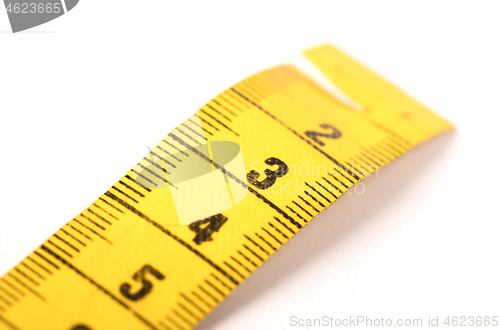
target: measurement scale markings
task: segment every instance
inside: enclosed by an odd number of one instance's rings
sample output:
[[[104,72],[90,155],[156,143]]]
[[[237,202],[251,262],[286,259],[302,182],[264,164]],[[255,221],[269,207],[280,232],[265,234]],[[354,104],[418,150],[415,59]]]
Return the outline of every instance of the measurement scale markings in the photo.
[[[202,109],[198,110],[200,111],[209,117],[232,133],[239,137],[240,135],[227,126],[223,123],[214,117],[204,110]]]
[[[132,309],[125,303],[118,298],[109,291],[95,281],[80,270],[67,261],[67,260],[51,250],[51,249],[42,244],[41,248],[48,253],[60,261],[65,265],[74,271],[79,275],[88,281],[99,289],[103,292],[114,301],[126,309],[131,311],[134,316],[135,316],[151,328],[157,330],[157,328],[153,326],[150,322],[145,319]]]
[[[200,128],[205,132],[212,136],[213,136],[213,133],[212,133],[201,126],[198,123],[194,122],[191,118],[187,119],[196,126]]]
[[[64,243],[74,250],[79,253],[81,251],[75,247],[71,244],[56,234],[53,234],[54,238],[55,236],[56,238]]]
[[[328,202],[331,203],[332,203],[332,202],[317,190],[306,182],[304,183],[309,187],[324,199]],[[322,187],[324,188],[323,185]]]
[[[230,105],[232,107],[236,109],[242,113],[244,113],[243,109],[242,111],[241,109],[226,98],[225,98],[224,94],[228,94],[230,98],[231,98],[235,99],[230,95],[232,94],[226,93],[229,91],[227,90],[225,91],[216,97],[216,99],[218,98],[222,100],[226,103]],[[238,99],[236,99],[236,102],[240,103],[240,105],[241,105],[248,109],[248,105],[244,104]]]
[[[238,117],[234,112],[230,110],[215,99],[213,99],[210,101],[216,104],[231,114],[235,117]]]
[[[249,273],[251,273],[251,271],[244,265],[238,260],[232,256],[229,257],[234,261]],[[228,289],[232,290],[229,288],[228,288]]]
[[[177,127],[175,129],[185,136],[189,139],[194,142],[200,146],[203,144],[201,143],[200,142],[196,140],[188,134],[183,131]]]
[[[87,245],[69,233],[63,229],[61,228],[60,230],[68,236],[72,238],[83,246],[86,247]]]
[[[38,252],[39,251],[34,251],[35,254],[44,260],[49,264],[58,270],[60,269],[60,267],[52,262],[52,261],[49,260]]]
[[[311,214],[300,205],[296,202],[294,201],[291,202],[293,203],[303,211],[311,217],[313,217],[313,215]]]
[[[11,277],[23,287],[34,295],[40,299],[45,302],[47,301],[45,297],[44,297],[36,291],[23,282],[21,280],[10,273],[6,274],[9,275]]]
[[[382,143],[393,150],[395,152],[398,154],[398,157],[402,155],[404,152],[404,148],[403,151],[400,150],[395,147],[387,141],[383,140],[382,139]]]
[[[1,295],[0,296],[0,301],[3,301],[8,307],[12,307],[12,303]]]
[[[232,122],[232,120],[228,117],[219,111],[209,104],[208,103],[204,106],[206,106],[214,111],[227,120],[227,121]]]
[[[250,263],[256,268],[258,267],[257,264],[256,264],[250,259],[240,251],[238,250],[237,249],[238,254],[239,254],[246,260]]]
[[[322,188],[333,196],[334,196],[335,199],[338,199],[338,197],[325,187],[317,181],[316,182],[317,184],[322,187]]]
[[[167,174],[171,174],[166,169],[156,163],[151,161],[146,155],[143,159],[160,170]],[[166,163],[174,167],[175,169],[175,166],[163,158],[159,157],[157,154],[152,151],[150,151],[150,153],[159,159],[161,159]],[[142,195],[141,197],[143,197]]]
[[[182,125],[188,129],[189,130],[196,134],[198,136],[202,138],[202,139],[206,141],[207,140],[205,136],[204,138],[204,136],[200,134],[192,128],[188,126],[184,123],[180,124]]]
[[[81,212],[80,216],[81,216],[85,219],[92,223],[96,226],[102,230],[106,230],[106,228],[105,228],[89,218],[83,214]]]
[[[44,288],[43,293],[57,305],[56,296],[50,294],[52,289],[41,285],[50,278],[46,275],[66,267],[80,276],[80,285],[88,286],[88,282],[132,314],[136,318],[151,329],[184,329],[193,327],[244,280],[314,217],[360,181],[403,154],[414,144],[391,130],[401,131],[400,127],[389,122],[390,129],[360,114],[366,122],[381,130],[374,136],[383,136],[367,144],[347,140],[348,148],[333,151],[319,144],[303,132],[287,125],[301,119],[300,113],[276,112],[277,118],[273,112],[296,100],[300,102],[313,102],[317,92],[325,92],[306,76],[293,67],[281,66],[249,78],[226,90],[207,103],[193,115],[174,129],[144,158],[88,208],[62,228],[10,272],[6,276],[12,283],[0,278],[0,322],[13,330],[20,328],[3,317],[12,307],[18,308],[16,302],[33,294],[45,302],[45,297],[35,291],[40,287]],[[198,258],[189,257],[193,253],[211,266],[204,281],[186,283],[186,291],[160,298],[166,307],[161,314],[156,314],[156,307],[152,306],[144,313],[158,317],[153,324],[132,309],[136,306],[114,290],[110,291],[79,270],[87,271],[86,263],[73,265],[72,258],[98,236],[112,245],[109,240],[99,234],[120,219],[122,215],[133,219],[138,223],[145,221],[189,250],[188,255],[188,266],[196,267]],[[269,225],[260,223],[232,238],[237,240],[233,250],[226,249],[233,244],[223,235],[214,246],[215,252],[225,254],[223,260],[214,257],[212,248],[205,252],[205,247],[198,247],[188,238],[177,236],[176,229],[169,229],[154,220],[160,217],[153,206],[139,204],[152,190],[137,183],[136,178],[140,177],[151,183],[151,187],[159,187],[154,177],[176,189],[166,178],[166,164],[172,168],[182,160],[172,154],[181,153],[187,157],[191,156],[190,151],[208,163],[229,178],[261,200],[254,205],[256,214],[271,212],[272,219],[265,220]],[[307,142],[306,150],[318,162],[332,165],[331,171],[322,177],[305,182],[306,189],[291,196],[265,197],[263,192],[248,182],[246,177],[239,178],[193,147],[207,143],[207,136],[214,136],[216,132],[228,132],[240,137],[233,129],[232,122],[250,108],[253,114],[262,117],[263,122],[277,127],[278,141],[286,143],[286,137],[300,146]],[[259,131],[245,131],[244,142],[253,147],[257,143],[252,139]],[[419,141],[421,132],[403,131],[412,141]],[[155,159],[169,158],[164,155],[172,156],[171,162],[165,160],[163,167],[156,163]],[[370,135],[371,130],[363,132],[362,127],[353,127],[354,133]],[[275,95],[278,108],[267,103],[267,98]],[[251,215],[236,211],[235,219],[245,219]],[[68,283],[64,281],[55,290],[66,290]],[[95,278],[105,284],[108,277],[104,275]],[[166,237],[164,244],[177,246]],[[151,230],[147,224],[143,224],[145,233]],[[272,208],[277,214],[267,209],[261,202]],[[189,269],[180,267],[180,274]],[[119,250],[114,259],[122,257]],[[25,319],[26,324],[39,328]],[[234,136],[230,140],[235,142],[240,140]],[[36,308],[27,312],[36,314]],[[166,215],[174,214],[170,208]],[[272,203],[276,199],[279,206]],[[296,136],[291,137],[287,130]]]
[[[381,167],[382,167],[388,164],[382,159],[373,153],[369,150],[361,146],[359,146],[360,148],[361,149],[365,151],[371,156],[376,159],[381,163],[384,165],[380,165],[376,163],[378,165]],[[362,151],[361,154],[363,154]],[[369,159],[371,160],[370,157]],[[367,155],[366,157],[368,157]]]
[[[352,165],[348,162],[346,161],[344,161],[348,166],[352,168],[357,172],[364,178],[365,176],[362,172],[357,169]]]
[[[378,149],[373,146],[369,147],[377,154],[388,160],[387,163],[391,162],[395,159],[388,156],[384,153]]]
[[[19,300],[19,298],[15,296],[15,295],[8,291],[4,288],[0,286],[0,290],[3,292],[12,299],[16,302],[20,301]]]
[[[248,94],[248,97],[257,101],[258,102],[260,102],[260,99],[256,97],[251,93],[247,90],[245,86],[242,86],[244,85],[240,83],[239,88],[244,91],[247,96]]]
[[[199,322],[201,319],[201,318],[188,309],[186,306],[179,302],[177,304],[181,309],[187,313],[197,321]]]
[[[343,190],[342,190],[335,185],[330,182],[329,180],[324,177],[321,178],[324,180],[334,188],[342,194],[344,193]],[[334,195],[337,199],[339,197],[337,197]]]
[[[303,198],[302,196],[298,195],[299,198],[304,202],[318,213],[319,213],[321,212],[317,209]],[[304,191],[307,195],[311,197],[306,191]]]
[[[96,235],[102,239],[106,241],[110,244],[112,244],[113,243],[89,227],[78,220],[77,219],[73,219],[73,220],[81,225]]]
[[[4,277],[1,278],[2,281],[6,283],[9,287],[15,291],[23,297],[27,296],[26,295],[26,294],[11,283],[6,280],[4,275]]]
[[[63,249],[57,245],[55,244],[49,239],[47,242],[68,256],[72,258],[73,258],[73,256]]]
[[[65,225],[67,226],[74,230],[74,231],[87,238],[88,240],[93,241],[93,239],[85,234],[68,223]]]
[[[286,205],[286,206],[292,213],[296,215],[302,220],[307,222],[300,214],[290,207],[291,206]]]
[[[200,258],[205,261],[225,276],[235,284],[240,284],[217,265],[200,252],[161,225],[153,220],[131,205],[121,199],[115,195],[108,191],[105,194],[105,195],[122,205],[124,207],[152,225],[166,234],[182,245],[187,248]]]
[[[203,159],[211,164],[230,178],[241,185],[250,192],[256,196],[269,206],[275,210],[300,229],[302,225],[296,221],[280,208],[259,193],[251,187],[246,184],[224,168],[211,159],[188,144],[174,134],[169,132],[168,136],[177,141],[184,146]]]
[[[350,157],[350,160],[355,164],[359,167],[357,168],[361,168],[364,172],[362,172],[358,170],[357,171],[361,172],[363,176],[364,178],[365,176],[370,174],[370,171],[365,167],[357,161],[354,158]],[[364,173],[365,172],[367,173]]]
[[[394,155],[393,151],[391,151],[384,146],[380,143],[376,145],[380,148],[380,149],[384,151],[388,154],[390,154],[393,158],[394,156],[394,160],[398,158],[400,156],[395,154]],[[384,142],[383,140],[382,143]]]
[[[39,278],[43,280],[46,280],[46,278],[37,271],[33,269],[33,268],[22,261],[23,262],[19,263],[29,270]],[[28,256],[27,260],[30,260]]]
[[[34,280],[25,273],[17,268],[18,267],[14,267],[15,272],[16,271],[20,274],[30,282],[34,284],[35,286],[39,286],[40,284],[40,283]]]
[[[263,237],[257,233],[255,233],[255,235],[270,247],[273,251],[277,251],[277,249],[272,245]]]
[[[165,318],[171,323],[175,325],[174,326],[178,329],[183,330],[186,328],[183,327],[178,323],[167,315]]]
[[[105,218],[98,214],[94,211],[92,209],[88,208],[87,210],[88,212],[102,221],[110,225],[111,225],[113,224],[109,221],[105,219]]]
[[[236,93],[241,97],[259,109],[286,128],[302,140],[304,141],[326,157],[336,165],[349,174],[350,176],[359,181],[360,179],[356,174],[352,172],[334,158],[312,143],[283,122],[275,116],[254,102],[249,99],[234,88],[229,88]]]
[[[15,326],[12,322],[8,320],[3,316],[0,313],[0,321],[7,325],[9,327],[14,330],[22,330],[19,327]]]

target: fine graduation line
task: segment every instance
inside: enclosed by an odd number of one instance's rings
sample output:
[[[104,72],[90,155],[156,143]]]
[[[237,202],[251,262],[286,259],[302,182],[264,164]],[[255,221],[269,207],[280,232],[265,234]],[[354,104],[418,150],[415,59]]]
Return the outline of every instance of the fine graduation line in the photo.
[[[10,328],[14,330],[20,330],[20,328],[16,326],[10,321],[6,319],[5,318],[5,317],[0,314],[0,321],[7,325]]]

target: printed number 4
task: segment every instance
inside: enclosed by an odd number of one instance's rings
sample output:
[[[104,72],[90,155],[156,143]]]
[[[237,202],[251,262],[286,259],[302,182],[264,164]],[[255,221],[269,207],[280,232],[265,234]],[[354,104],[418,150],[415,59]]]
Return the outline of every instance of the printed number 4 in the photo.
[[[145,297],[152,289],[154,285],[150,281],[145,278],[147,273],[149,273],[159,280],[163,280],[165,277],[164,275],[150,265],[145,265],[137,272],[132,277],[134,280],[142,283],[142,287],[139,291],[135,293],[130,293],[131,285],[127,283],[122,284],[120,288],[121,293],[127,298],[133,301],[136,301]]]
[[[197,234],[193,240],[198,246],[204,242],[213,241],[212,234],[219,231],[222,225],[229,219],[221,214],[218,214],[211,217],[190,224],[188,228]]]

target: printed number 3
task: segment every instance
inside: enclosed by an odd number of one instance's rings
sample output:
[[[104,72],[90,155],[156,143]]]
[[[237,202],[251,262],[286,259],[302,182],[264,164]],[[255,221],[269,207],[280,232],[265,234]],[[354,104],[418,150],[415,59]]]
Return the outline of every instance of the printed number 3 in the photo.
[[[288,173],[288,166],[284,162],[277,158],[272,157],[265,160],[265,163],[270,166],[278,165],[278,168],[275,172],[269,169],[265,169],[264,172],[267,177],[262,181],[257,180],[260,175],[257,171],[251,170],[247,175],[247,181],[254,186],[260,189],[267,189],[273,185],[276,181],[276,179],[285,175]]]
[[[164,275],[150,265],[145,265],[139,271],[134,274],[132,278],[137,281],[142,282],[142,287],[139,291],[135,293],[130,293],[131,285],[127,283],[122,284],[120,288],[121,293],[127,298],[133,301],[136,301],[146,296],[152,289],[154,285],[150,281],[145,278],[146,274],[149,273],[155,277],[159,280],[163,280],[165,277]]]

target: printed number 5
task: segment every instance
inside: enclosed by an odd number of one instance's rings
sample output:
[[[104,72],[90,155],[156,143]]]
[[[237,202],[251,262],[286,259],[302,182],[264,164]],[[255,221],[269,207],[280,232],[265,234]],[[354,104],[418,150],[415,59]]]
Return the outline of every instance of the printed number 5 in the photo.
[[[154,285],[150,281],[145,278],[146,274],[149,273],[155,277],[159,280],[163,280],[165,277],[164,275],[150,265],[145,265],[139,271],[134,274],[132,278],[137,281],[142,282],[142,288],[138,292],[134,293],[130,293],[131,285],[127,283],[122,284],[120,288],[121,293],[127,298],[133,301],[136,301],[146,296],[152,289]]]

